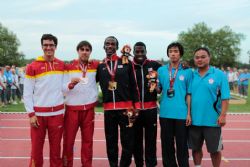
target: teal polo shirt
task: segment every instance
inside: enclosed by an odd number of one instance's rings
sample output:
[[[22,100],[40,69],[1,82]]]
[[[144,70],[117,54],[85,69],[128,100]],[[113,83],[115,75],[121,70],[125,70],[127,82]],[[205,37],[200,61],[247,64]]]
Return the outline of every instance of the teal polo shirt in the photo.
[[[180,119],[185,120],[187,116],[187,106],[185,98],[188,93],[190,93],[190,89],[192,74],[192,70],[190,69],[183,69],[181,64],[180,66],[179,64],[178,70],[173,87],[175,91],[175,96],[171,98],[167,96],[167,91],[170,87],[169,74],[169,64],[159,67],[158,72],[159,86],[162,90],[162,94],[160,102],[160,117],[163,118]],[[173,77],[176,70],[175,68],[172,68],[172,77]]]
[[[191,87],[191,109],[192,125],[201,126],[203,126],[218,127],[217,120],[220,114],[221,110],[221,101],[224,100],[230,99],[230,93],[229,84],[227,78],[227,76],[220,70],[214,67],[210,66],[209,70],[207,72],[204,76],[200,76],[198,70],[193,71],[193,75]]]

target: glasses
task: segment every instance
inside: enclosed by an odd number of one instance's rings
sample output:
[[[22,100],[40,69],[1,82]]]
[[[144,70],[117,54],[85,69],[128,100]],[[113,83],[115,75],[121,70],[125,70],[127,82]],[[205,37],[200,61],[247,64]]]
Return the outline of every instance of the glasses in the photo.
[[[50,48],[57,46],[54,44],[44,44],[42,46],[47,48],[48,47],[52,47]]]

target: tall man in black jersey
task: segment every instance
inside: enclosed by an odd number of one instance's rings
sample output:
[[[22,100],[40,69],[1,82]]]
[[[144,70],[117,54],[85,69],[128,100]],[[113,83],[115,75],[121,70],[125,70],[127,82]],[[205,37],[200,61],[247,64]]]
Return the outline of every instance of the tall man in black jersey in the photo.
[[[110,166],[113,167],[118,167],[118,125],[120,128],[120,135],[122,150],[119,167],[127,167],[131,164],[131,160],[134,143],[134,127],[129,127],[128,117],[126,113],[130,109],[134,108],[139,108],[138,95],[132,68],[132,63],[130,62],[127,64],[122,64],[121,58],[117,56],[116,52],[118,48],[118,41],[114,36],[110,36],[105,39],[104,44],[104,49],[106,53],[106,57],[102,63],[98,66],[97,73],[97,81],[99,81],[103,96],[104,118],[105,132],[107,153]]]

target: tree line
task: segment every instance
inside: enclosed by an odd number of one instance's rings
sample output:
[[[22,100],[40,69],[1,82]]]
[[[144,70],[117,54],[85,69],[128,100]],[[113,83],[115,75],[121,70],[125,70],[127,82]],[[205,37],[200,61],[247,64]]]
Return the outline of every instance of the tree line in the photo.
[[[185,54],[183,57],[183,61],[188,61],[190,65],[193,65],[193,53],[196,48],[201,47],[207,47],[210,51],[212,55],[211,64],[218,67],[227,67],[227,66],[240,68],[244,67],[250,68],[249,62],[245,63],[240,63],[239,58],[241,51],[240,44],[245,38],[244,34],[234,32],[229,26],[225,26],[217,30],[213,31],[212,28],[203,22],[197,24],[185,31],[179,33],[177,41],[183,44],[185,50]],[[21,52],[17,52],[20,45],[20,42],[17,37],[13,32],[9,30],[0,23],[0,66],[15,64],[17,66],[24,66],[28,63],[34,59],[25,59],[25,55]],[[248,53],[250,57],[250,49]]]

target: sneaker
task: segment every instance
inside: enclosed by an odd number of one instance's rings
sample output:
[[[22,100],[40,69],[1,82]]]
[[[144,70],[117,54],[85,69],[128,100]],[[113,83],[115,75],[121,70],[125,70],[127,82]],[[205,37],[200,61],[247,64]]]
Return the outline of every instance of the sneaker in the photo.
[[[15,101],[11,104],[17,105],[17,102]]]

